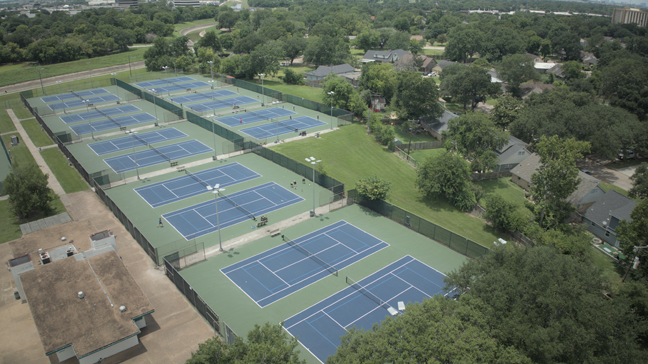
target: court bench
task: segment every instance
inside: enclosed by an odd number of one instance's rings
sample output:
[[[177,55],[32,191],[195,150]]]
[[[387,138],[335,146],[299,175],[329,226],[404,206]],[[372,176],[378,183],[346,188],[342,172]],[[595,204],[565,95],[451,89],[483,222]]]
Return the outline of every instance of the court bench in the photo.
[[[273,229],[275,230],[270,230],[269,233],[271,237],[273,237],[279,234],[280,234],[280,229]]]

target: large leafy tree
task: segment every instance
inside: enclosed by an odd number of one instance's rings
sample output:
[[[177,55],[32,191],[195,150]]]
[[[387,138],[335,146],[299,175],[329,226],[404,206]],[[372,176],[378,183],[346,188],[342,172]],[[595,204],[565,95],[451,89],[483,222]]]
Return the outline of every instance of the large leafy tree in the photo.
[[[648,82],[647,62],[645,60],[625,59],[618,59],[601,71],[601,77],[600,94],[609,99],[611,105],[623,108],[637,115],[641,120],[645,120],[648,113],[648,91],[645,86]]]
[[[220,41],[215,31],[207,31],[203,37],[197,42],[197,47],[207,47],[211,48],[214,52],[220,52],[222,48]]]
[[[299,36],[294,36],[287,39],[283,42],[283,49],[286,57],[291,60],[290,61],[291,66],[294,60],[294,59],[298,57],[306,48],[308,43],[307,39]]]
[[[313,63],[316,65],[329,65],[345,63],[350,59],[350,47],[340,38],[334,38],[327,35],[319,37],[314,37],[309,41],[304,53],[304,62]]]
[[[533,62],[531,58],[521,54],[516,54],[503,57],[501,65],[498,70],[499,74],[504,81],[508,83],[509,90],[516,96],[520,96],[520,84],[524,82],[538,79],[539,75],[535,70]]]
[[[564,140],[557,136],[547,137],[543,136],[537,144],[535,149],[540,158],[540,165],[536,171],[531,177],[532,186],[531,193],[536,204],[536,217],[541,227],[545,224],[545,219],[549,216],[547,227],[557,226],[571,213],[572,207],[565,201],[577,188],[581,180],[578,176],[578,168],[576,164],[576,159],[582,158],[584,153],[589,153],[590,147],[589,143],[570,139]]]
[[[385,200],[387,197],[390,189],[391,183],[388,181],[381,178],[374,174],[374,175],[363,178],[356,182],[355,188],[359,194],[372,200],[376,200],[380,199]]]
[[[22,218],[30,216],[34,212],[44,212],[47,216],[51,211],[50,202],[54,199],[51,190],[47,185],[48,175],[43,174],[35,164],[28,164],[22,165],[14,162],[12,171],[4,180],[4,192],[9,195],[9,201],[11,208],[18,217]]]
[[[478,112],[476,113],[472,112],[453,119],[448,122],[448,128],[442,132],[442,136],[446,149],[456,150],[458,153],[471,162],[471,169],[474,171],[486,171],[496,167],[498,160],[495,150],[499,150],[507,143],[509,136],[504,132],[498,129],[484,113]]]
[[[382,63],[368,62],[362,66],[362,70],[358,86],[360,90],[369,90],[373,93],[377,93],[385,97],[386,102],[390,103],[394,91],[394,87],[396,83],[396,73],[392,71],[393,65],[389,63]]]
[[[415,119],[422,117],[436,118],[442,114],[443,110],[442,106],[438,103],[439,93],[436,84],[431,78],[422,78],[418,73],[406,71],[400,72],[397,77],[391,104],[397,111],[398,115],[402,120]]]
[[[355,44],[357,48],[362,49],[365,53],[369,50],[375,48],[379,46],[380,34],[375,30],[370,28],[366,28],[359,34],[355,40]]]
[[[633,198],[637,198],[646,199],[648,196],[648,164],[644,162],[640,165],[636,167],[635,171],[631,177],[632,182],[633,186],[628,192],[629,196]]]
[[[630,257],[635,256],[634,247],[637,246],[639,247],[648,246],[648,199],[644,198],[633,210],[630,215],[631,221],[622,220],[619,225],[615,230],[618,240],[622,242],[622,247],[625,254]],[[648,277],[648,249],[639,249],[637,255],[641,263],[637,270],[633,271],[633,276],[644,279]]]
[[[492,248],[490,253],[477,260],[469,260],[460,269],[449,274],[447,283],[464,292],[459,301],[476,309],[484,314],[483,326],[491,328],[491,337],[505,347],[512,346],[536,363],[622,363],[641,362],[644,355],[639,346],[638,335],[645,330],[645,324],[633,311],[627,300],[620,298],[612,300],[603,299],[602,293],[606,288],[606,282],[597,268],[588,261],[584,262],[571,256],[561,254],[549,247],[537,247],[528,250],[508,247]]]
[[[353,86],[344,78],[330,73],[323,81],[324,87],[322,91],[322,102],[326,105],[332,105],[338,108],[348,110],[361,117],[367,109],[367,107],[357,91],[355,91]],[[333,94],[329,96],[329,92],[333,92]]]
[[[479,102],[484,100],[488,96],[494,96],[500,92],[499,84],[491,82],[491,77],[486,70],[480,67],[467,67],[461,64],[455,64],[445,68],[441,76],[441,93],[458,99],[463,105],[464,111],[469,102],[472,111],[476,107]]]
[[[489,116],[494,123],[503,130],[507,130],[510,124],[517,119],[522,103],[520,99],[508,95],[498,99],[496,104],[494,108],[490,112]]]
[[[499,231],[506,232],[514,232],[521,229],[528,221],[525,215],[518,207],[515,203],[505,200],[501,195],[495,194],[491,194],[486,197],[486,205],[487,209],[483,216],[493,227]]]
[[[476,53],[481,51],[485,43],[486,38],[483,32],[468,25],[461,25],[456,27],[448,34],[449,40],[445,48],[445,55],[454,61],[465,61],[470,58]]]
[[[456,207],[465,211],[471,209],[476,203],[475,195],[471,187],[470,168],[467,162],[460,156],[449,151],[443,154],[437,154],[426,159],[417,172],[417,178],[415,182],[417,189],[426,196],[435,197],[443,196]]]

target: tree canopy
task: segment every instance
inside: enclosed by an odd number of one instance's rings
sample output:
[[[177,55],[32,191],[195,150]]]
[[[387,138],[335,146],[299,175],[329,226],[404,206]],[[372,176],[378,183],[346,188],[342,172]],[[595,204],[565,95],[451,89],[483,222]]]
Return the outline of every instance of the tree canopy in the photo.
[[[417,172],[417,178],[415,182],[417,189],[426,196],[435,197],[443,196],[456,207],[464,211],[471,209],[476,203],[475,195],[471,187],[470,170],[469,164],[460,156],[449,151],[443,154],[437,154],[426,159]]]
[[[11,208],[17,216],[23,218],[28,217],[34,212],[42,212],[47,215],[51,210],[50,203],[54,198],[52,195],[52,191],[48,186],[48,175],[43,174],[36,164],[29,164],[21,165],[15,162],[10,174],[4,180],[4,192],[9,195],[9,201]]]

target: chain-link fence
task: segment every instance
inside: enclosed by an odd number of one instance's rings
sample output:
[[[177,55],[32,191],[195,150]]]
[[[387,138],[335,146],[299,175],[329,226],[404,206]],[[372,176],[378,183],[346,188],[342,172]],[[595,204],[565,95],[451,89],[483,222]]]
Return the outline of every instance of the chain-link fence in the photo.
[[[347,191],[349,197],[359,204],[368,208],[419,233],[471,258],[477,258],[488,253],[489,249],[462,236],[424,219],[414,214],[399,207],[382,200],[370,200],[363,197],[355,189]]]

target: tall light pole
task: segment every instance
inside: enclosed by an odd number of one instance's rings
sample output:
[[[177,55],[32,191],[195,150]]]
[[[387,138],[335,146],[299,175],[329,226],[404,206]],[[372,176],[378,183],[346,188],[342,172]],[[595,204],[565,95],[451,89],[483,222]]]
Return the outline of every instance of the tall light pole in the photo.
[[[137,161],[136,159],[136,155],[134,147],[134,134],[138,133],[137,132],[130,130],[127,133],[131,135],[132,146],[134,159],[135,165],[136,167],[137,179],[140,180]]]
[[[167,71],[169,67],[168,66],[164,66],[161,68],[165,70],[165,76],[167,83],[167,88],[168,96],[170,96],[170,91],[168,87],[168,75]]]
[[[155,117],[155,126],[158,126],[159,122],[157,115],[156,100],[157,91],[155,89],[151,89],[151,92],[153,92],[154,105]]]
[[[138,57],[135,56],[129,56],[129,65],[130,77],[134,76],[133,75],[132,72],[131,63],[131,59],[134,59]],[[137,74],[135,74],[136,81],[137,83]]]
[[[312,164],[313,173],[313,177],[312,181],[313,185],[313,209],[311,212],[311,216],[315,216],[315,180],[314,182],[315,176],[315,174],[314,165],[322,161],[320,160],[316,160],[316,158],[312,157],[308,158],[304,158],[308,163]]]
[[[223,251],[222,244],[221,234],[220,229],[219,218],[218,207],[217,203],[218,193],[219,193],[225,190],[226,189],[221,189],[219,184],[217,184],[212,188],[211,186],[207,186],[207,190],[212,192],[214,194],[215,198],[216,212],[217,220],[217,224],[219,239],[219,247],[220,251]]]
[[[639,250],[643,249],[648,248],[648,246],[635,246],[634,248],[634,252],[635,254],[632,261],[629,262],[629,265],[626,271],[622,280],[622,282],[624,282],[629,272],[630,268],[630,267],[634,267],[635,270],[637,268],[635,267],[639,264],[639,260],[637,256],[638,256]]]
[[[264,106],[265,102],[264,84],[264,78],[265,74],[261,74],[263,73],[257,75],[262,79],[262,98],[263,96],[262,102],[262,106]]]
[[[331,91],[326,93],[330,96],[331,100],[331,119],[330,121],[331,125],[330,129],[332,130],[332,115],[333,105],[332,107],[333,101],[333,97],[334,93],[335,92]]]
[[[215,130],[214,131],[215,125],[214,127],[215,121],[215,102],[214,95],[213,80],[207,82],[213,83],[212,84],[212,96],[214,115],[212,118],[212,130],[214,146],[214,153],[213,160],[216,160],[217,158],[216,153],[217,155],[216,149]]]
[[[82,101],[86,104],[87,110],[87,114],[90,128],[91,132],[92,139],[94,139],[93,130],[90,120],[89,107],[89,101],[91,100],[86,99]]]
[[[56,85],[57,83],[59,86],[59,94],[62,95],[62,92],[61,87],[62,81],[56,81]],[[64,113],[66,113],[65,102],[64,104],[63,100],[61,96],[61,100],[60,100],[63,107]]]
[[[213,64],[215,62],[211,61],[206,62],[210,64],[210,67],[211,79],[213,83]],[[213,84],[212,85],[212,90],[213,88]]]
[[[43,94],[46,94],[44,90],[43,82],[42,79],[42,75],[41,71],[45,69],[44,68],[40,68],[38,69],[39,73],[39,76],[42,90]]]
[[[90,67],[91,62],[87,62],[87,63],[89,70],[90,77],[91,81],[91,88],[93,88],[93,82],[92,73],[92,69]]]
[[[409,161],[410,152],[411,146],[412,132],[412,128],[410,127],[409,129],[410,133],[409,144],[408,146],[407,161]]]
[[[175,61],[176,63],[176,56],[175,58],[176,53],[174,52],[172,53],[174,57],[173,59],[174,69],[174,74],[175,76],[173,77],[177,77],[177,72],[176,65]]]
[[[119,104],[119,97],[118,93],[119,87],[117,87],[116,78],[117,73],[111,73],[112,76],[113,74],[114,82],[114,83],[116,87],[116,91],[118,99],[118,101],[117,101]]]

